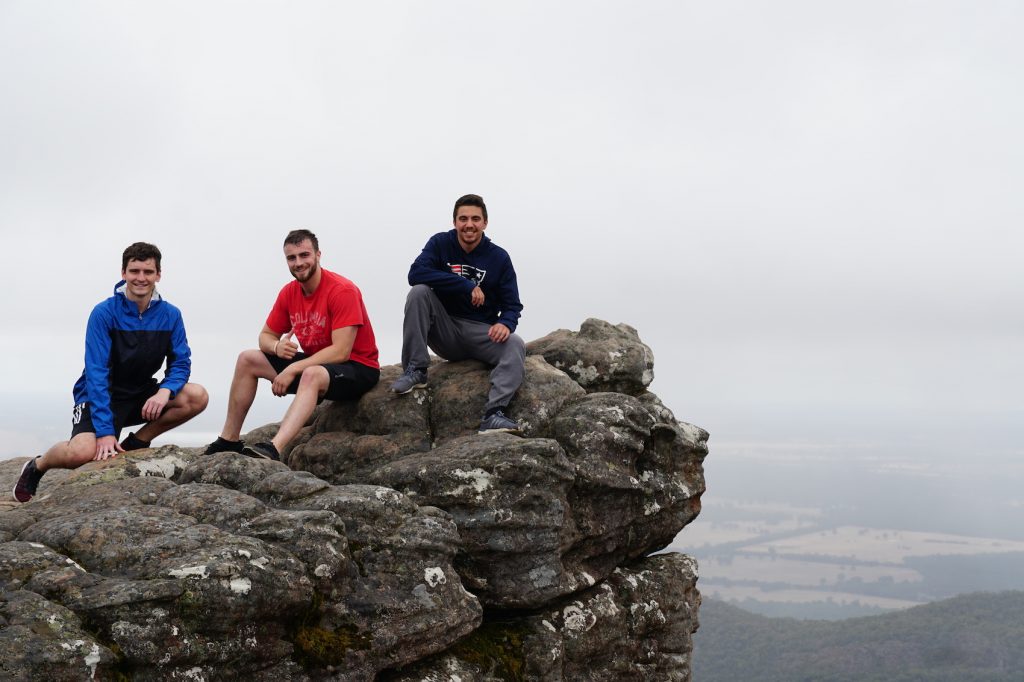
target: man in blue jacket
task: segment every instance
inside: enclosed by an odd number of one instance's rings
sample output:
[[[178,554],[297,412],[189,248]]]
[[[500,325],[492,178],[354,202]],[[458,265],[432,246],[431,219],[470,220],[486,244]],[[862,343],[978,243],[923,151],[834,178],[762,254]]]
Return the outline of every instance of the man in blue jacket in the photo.
[[[469,193],[456,201],[453,213],[454,229],[432,236],[410,268],[408,280],[412,288],[407,297],[403,330],[402,374],[389,389],[401,395],[426,386],[429,363],[428,347],[447,360],[477,359],[493,366],[490,390],[479,429],[480,433],[503,432],[520,433],[519,425],[503,413],[524,379],[525,344],[515,331],[522,310],[515,271],[507,252],[484,235],[488,220],[486,205],[480,196]]]
[[[75,468],[92,460],[105,460],[121,452],[149,447],[151,440],[202,412],[208,401],[208,394],[202,386],[188,382],[191,367],[190,352],[180,310],[162,299],[155,286],[161,277],[161,254],[157,246],[139,241],[125,249],[122,256],[122,280],[115,286],[114,295],[95,306],[88,320],[85,348],[85,370],[73,388],[74,404],[71,439],[52,446],[45,454],[27,461],[14,489],[15,500],[26,503],[34,496],[42,475],[52,468]],[[118,442],[123,426],[145,424],[139,430]],[[166,361],[166,370],[160,383],[153,376]]]

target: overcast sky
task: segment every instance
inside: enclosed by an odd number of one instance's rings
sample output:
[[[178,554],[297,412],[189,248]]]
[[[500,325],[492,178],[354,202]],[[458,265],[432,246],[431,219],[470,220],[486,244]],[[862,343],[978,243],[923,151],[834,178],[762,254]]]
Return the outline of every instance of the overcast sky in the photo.
[[[463,2],[0,2],[0,225],[8,253],[2,272],[0,457],[28,454],[67,434],[71,386],[81,371],[85,319],[119,278],[120,253],[131,241],[153,241],[164,253],[163,295],[182,309],[193,351],[193,379],[211,390],[211,407],[190,429],[215,432],[222,424],[230,375],[238,350],[253,346],[276,292],[289,279],[280,245],[286,231],[303,226],[319,234],[324,265],[353,279],[364,293],[385,364],[398,363],[407,267],[431,233],[449,228],[452,201],[468,191],[484,195],[490,211],[489,236],[513,255],[525,309],[519,332],[528,340],[594,317],[634,325],[656,354],[654,389],[679,416],[712,431],[712,446],[767,440],[916,443],[977,455],[989,447],[1021,451],[1024,216],[1024,4],[1016,2]],[[276,419],[286,406],[265,391],[257,410]]]

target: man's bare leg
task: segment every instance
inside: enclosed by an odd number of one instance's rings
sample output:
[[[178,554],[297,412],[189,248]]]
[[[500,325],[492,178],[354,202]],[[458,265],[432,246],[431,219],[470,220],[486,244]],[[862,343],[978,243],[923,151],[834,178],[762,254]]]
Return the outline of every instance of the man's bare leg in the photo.
[[[94,459],[96,454],[96,438],[93,432],[81,432],[68,441],[59,442],[51,447],[43,455],[36,459],[36,468],[41,472],[51,469],[74,469]]]
[[[328,390],[330,379],[328,371],[322,366],[317,365],[304,369],[301,375],[300,382],[294,399],[283,417],[277,433],[271,441],[279,453],[294,438],[305,425],[316,406],[321,396]]]
[[[256,395],[259,378],[272,380],[278,375],[264,354],[258,350],[245,350],[238,356],[230,390],[227,414],[224,426],[220,435],[222,439],[229,441],[239,441],[244,421]]]
[[[94,433],[84,432],[78,434],[68,441],[61,442],[54,445],[43,455],[27,461],[12,491],[15,500],[22,503],[29,501],[35,496],[40,479],[47,470],[55,468],[73,469],[95,458],[97,453],[97,440]]]

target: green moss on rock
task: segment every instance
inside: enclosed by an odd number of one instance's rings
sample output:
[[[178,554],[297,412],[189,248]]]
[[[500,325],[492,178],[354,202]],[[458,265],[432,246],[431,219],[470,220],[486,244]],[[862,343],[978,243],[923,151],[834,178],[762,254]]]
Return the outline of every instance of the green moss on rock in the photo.
[[[304,662],[333,665],[344,663],[347,653],[351,650],[369,650],[372,639],[370,635],[361,633],[353,626],[345,626],[333,631],[321,627],[303,626],[296,633],[294,642],[298,650],[297,654]]]
[[[509,682],[519,682],[526,680],[526,664],[524,652],[524,641],[528,631],[524,626],[504,622],[490,622],[483,625],[458,643],[450,650],[452,655],[489,673]]]

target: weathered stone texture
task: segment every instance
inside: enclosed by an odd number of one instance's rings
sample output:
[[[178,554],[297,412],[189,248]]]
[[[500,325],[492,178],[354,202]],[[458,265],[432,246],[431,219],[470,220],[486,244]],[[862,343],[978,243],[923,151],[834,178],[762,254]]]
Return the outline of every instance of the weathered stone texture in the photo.
[[[75,652],[95,639],[99,654],[89,644],[82,656],[136,679],[215,678],[224,677],[277,679],[323,678],[343,669],[345,679],[372,679],[379,669],[411,662],[442,649],[476,628],[482,612],[476,598],[465,591],[451,563],[460,542],[455,524],[441,510],[418,507],[393,490],[372,486],[333,486],[305,472],[294,472],[281,463],[257,461],[229,452],[207,457],[169,446],[157,452],[122,458],[78,472],[62,485],[3,517],[5,531],[18,539],[0,544],[0,583],[8,600],[27,591],[46,599],[65,621],[94,634],[47,645],[48,639],[10,627],[0,628],[0,648],[71,646]],[[177,474],[177,482],[157,476],[132,477],[142,471]],[[170,458],[185,464],[182,468],[149,466]],[[69,655],[58,662],[68,670],[81,663]]]
[[[534,612],[513,617],[497,615],[488,619],[481,628],[446,652],[412,666],[383,675],[384,682],[442,682],[457,678],[463,682],[492,682],[498,680],[533,680],[541,682],[617,682],[622,680],[687,681],[691,675],[692,633],[696,630],[700,596],[696,588],[696,565],[692,558],[677,554],[656,555],[615,570],[605,582]]]
[[[635,328],[625,324],[614,325],[598,319],[589,318],[581,326],[580,331],[558,330],[527,345],[527,353],[542,355],[550,365],[567,373],[589,392],[612,391],[635,395],[644,391],[653,380],[653,354],[650,348],[641,342]]]
[[[572,376],[554,367],[538,353],[527,358],[526,379],[508,411],[523,421],[525,438],[475,435],[481,405],[487,390],[489,369],[479,362],[435,363],[429,371],[429,386],[400,397],[386,391],[387,383],[399,374],[399,367],[385,368],[381,383],[358,402],[323,406],[312,426],[312,435],[289,453],[288,464],[338,484],[370,482],[398,489],[417,502],[446,509],[457,521],[464,543],[456,564],[467,587],[488,607],[531,608],[603,580],[618,564],[663,548],[699,513],[707,432],[679,421],[648,390],[653,357],[632,328],[588,319],[579,333],[559,331],[528,346],[567,367],[581,364],[594,370]],[[606,392],[615,386],[627,392]]]
[[[680,555],[647,556],[665,546],[699,513],[708,433],[678,420],[649,390],[654,356],[629,326],[587,319],[578,333],[561,330],[528,345],[525,382],[508,410],[525,426],[523,436],[475,433],[488,386],[488,368],[478,362],[433,363],[427,387],[399,397],[385,390],[401,368],[384,367],[380,384],[358,401],[321,404],[299,436],[283,450],[284,463],[170,446],[133,453],[71,472],[48,472],[34,501],[0,514],[0,677],[15,679],[127,679],[442,680],[688,680],[690,643],[699,602],[694,562]],[[0,463],[0,485],[12,485],[22,460]],[[249,440],[267,439],[278,428],[273,423],[246,435]]]

